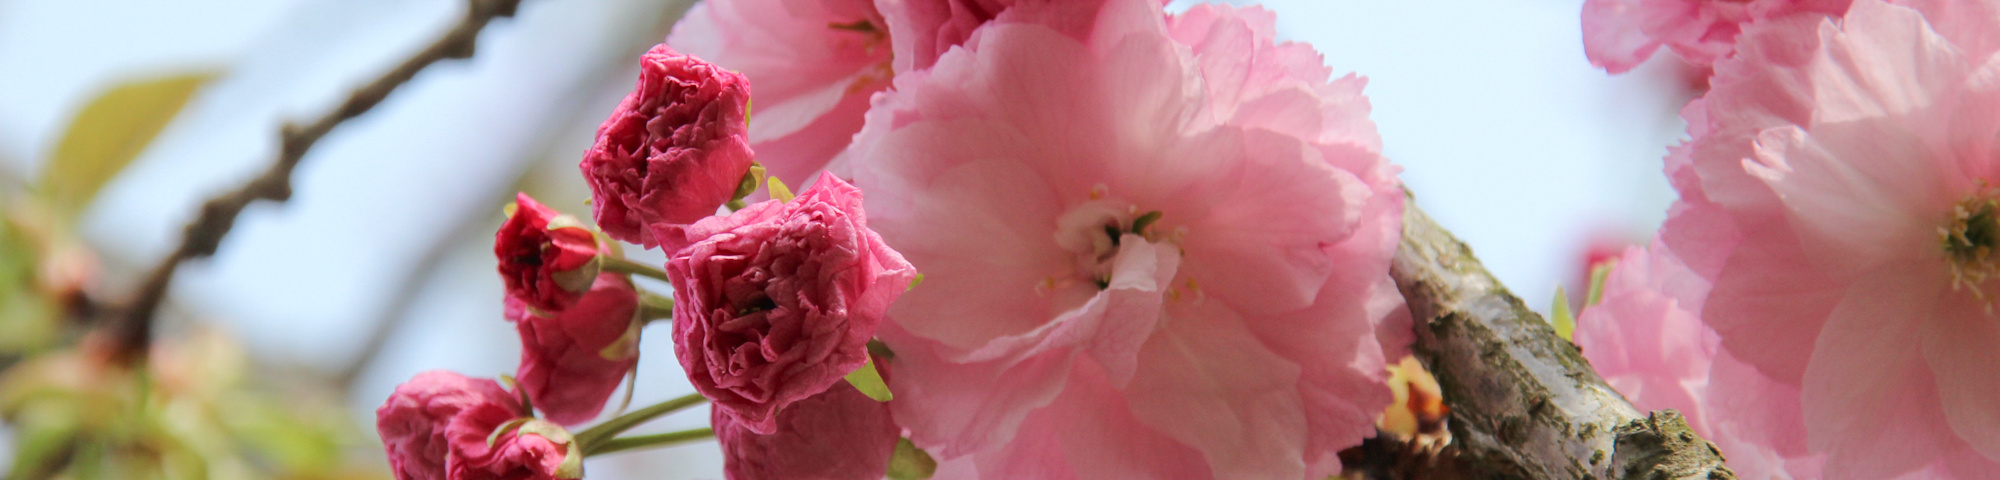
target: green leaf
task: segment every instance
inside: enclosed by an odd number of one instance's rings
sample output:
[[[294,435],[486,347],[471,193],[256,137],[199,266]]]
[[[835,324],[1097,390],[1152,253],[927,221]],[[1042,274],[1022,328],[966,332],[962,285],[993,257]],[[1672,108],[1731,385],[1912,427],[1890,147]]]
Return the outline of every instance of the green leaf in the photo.
[[[1611,271],[1615,266],[1616,262],[1601,262],[1592,269],[1586,296],[1585,307],[1593,306],[1601,302],[1604,285]]]
[[[898,441],[888,467],[886,477],[891,480],[925,480],[931,478],[934,474],[937,466],[935,460],[904,437]]]
[[[892,394],[870,358],[864,365],[847,375],[844,379],[870,398],[880,402],[886,402],[894,399]]]
[[[1557,334],[1566,340],[1571,340],[1576,324],[1569,306],[1569,301],[1563,288],[1558,285],[1551,308],[1550,321],[1553,325]]]
[[[41,192],[64,215],[73,217],[89,203],[106,183],[129,164],[165,127],[199,88],[219,75],[216,71],[201,71],[142,79],[120,84],[103,93],[84,106],[72,120],[42,172],[38,185]]]
[[[786,184],[776,177],[769,177],[767,180],[767,185],[771,197],[781,203],[787,203],[796,197],[794,193]]]
[[[16,415],[13,426],[14,458],[9,478],[29,478],[42,477],[59,470],[70,461],[65,458],[75,446],[76,437],[82,430],[82,424],[77,417],[81,413],[75,405],[60,401],[42,401],[26,407]]]

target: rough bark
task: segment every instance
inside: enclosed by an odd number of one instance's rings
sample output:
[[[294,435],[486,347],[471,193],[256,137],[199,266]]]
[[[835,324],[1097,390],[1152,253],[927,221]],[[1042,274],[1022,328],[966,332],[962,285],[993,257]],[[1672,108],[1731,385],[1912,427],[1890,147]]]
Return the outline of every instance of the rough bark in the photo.
[[[1564,339],[1485,270],[1469,248],[1413,206],[1406,211],[1403,237],[1391,271],[1413,314],[1417,336],[1413,352],[1437,378],[1450,411],[1452,442],[1445,453],[1452,465],[1441,469],[1467,478],[1542,479],[1734,479],[1714,446],[1694,433],[1678,413],[1668,410],[1647,414],[1636,409],[1598,376],[1574,345]]]

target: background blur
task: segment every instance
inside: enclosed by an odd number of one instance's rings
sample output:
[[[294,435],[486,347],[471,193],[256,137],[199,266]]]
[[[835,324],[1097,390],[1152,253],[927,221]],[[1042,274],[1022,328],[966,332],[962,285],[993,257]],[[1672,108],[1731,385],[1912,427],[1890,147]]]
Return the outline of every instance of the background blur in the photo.
[[[219,325],[245,343],[254,375],[323,379],[346,390],[332,396],[358,434],[347,441],[363,455],[380,455],[373,437],[373,410],[398,383],[423,370],[449,369],[480,377],[512,372],[519,352],[514,330],[501,317],[501,291],[489,246],[511,192],[524,189],[555,208],[586,215],[586,190],[574,166],[598,124],[634,82],[637,55],[658,41],[691,0],[528,0],[517,16],[489,26],[472,61],[439,63],[373,111],[336,129],[305,158],[290,203],[252,205],[214,258],[184,266],[170,295],[166,335],[187,331],[192,320]],[[1646,241],[1673,196],[1660,172],[1664,147],[1682,136],[1676,109],[1692,94],[1684,68],[1668,53],[1630,74],[1613,77],[1591,67],[1583,57],[1578,22],[1581,0],[1437,0],[1413,3],[1365,0],[1272,0],[1259,2],[1278,13],[1282,37],[1314,44],[1336,71],[1365,74],[1384,144],[1423,208],[1468,242],[1510,288],[1544,312],[1556,284],[1573,281],[1592,246]],[[357,85],[429,42],[460,16],[461,0],[0,0],[0,201],[38,175],[77,109],[109,87],[136,78],[181,72],[220,71],[128,170],[108,185],[78,223],[82,238],[101,252],[104,272],[94,292],[122,301],[145,270],[173,247],[201,201],[266,167],[282,121],[318,115]],[[591,478],[720,478],[720,453],[711,442],[590,460]],[[635,405],[691,392],[662,333],[645,341]],[[666,417],[641,432],[705,426],[705,410]],[[14,434],[0,433],[0,466],[10,463]]]

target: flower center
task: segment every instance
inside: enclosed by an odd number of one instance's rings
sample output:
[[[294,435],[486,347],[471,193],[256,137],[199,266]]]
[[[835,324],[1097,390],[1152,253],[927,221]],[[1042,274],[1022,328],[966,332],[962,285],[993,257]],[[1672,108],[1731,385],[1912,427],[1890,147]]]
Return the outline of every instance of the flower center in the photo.
[[[1186,233],[1186,227],[1166,228],[1159,223],[1166,216],[1161,211],[1143,209],[1131,202],[1111,196],[1105,186],[1100,184],[1091,190],[1089,200],[1072,208],[1058,218],[1054,240],[1060,247],[1075,254],[1073,266],[1041,280],[1035,287],[1037,294],[1046,294],[1089,282],[1100,292],[1111,285],[1120,252],[1130,244],[1142,242],[1154,244],[1166,243],[1177,244]],[[1175,288],[1167,293],[1178,299],[1181,289]],[[1195,289],[1193,279],[1187,279],[1188,289]]]
[[[1956,204],[1949,225],[1938,229],[1940,240],[1952,277],[1954,290],[1969,289],[1975,297],[1990,304],[1990,300],[1981,288],[1988,280],[2000,274],[2000,258],[1994,255],[1996,244],[2000,244],[2000,200],[1995,194],[2000,192],[1983,187],[1979,192],[1967,197]]]

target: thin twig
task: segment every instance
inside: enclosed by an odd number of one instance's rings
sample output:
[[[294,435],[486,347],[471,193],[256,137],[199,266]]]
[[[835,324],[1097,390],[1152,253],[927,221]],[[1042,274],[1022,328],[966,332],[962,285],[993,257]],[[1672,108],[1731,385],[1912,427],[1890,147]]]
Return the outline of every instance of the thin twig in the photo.
[[[275,160],[267,170],[234,191],[212,198],[203,205],[197,218],[186,227],[181,244],[150,272],[129,305],[109,328],[119,360],[129,363],[143,359],[151,334],[153,318],[179,265],[185,261],[213,255],[243,209],[256,200],[286,201],[292,194],[291,175],[307,151],[318,141],[342,122],[367,112],[426,67],[440,60],[470,58],[474,53],[478,34],[493,18],[513,16],[522,0],[468,0],[468,8],[463,19],[434,43],[350,95],[339,107],[307,125],[288,123],[280,130],[281,146]]]

